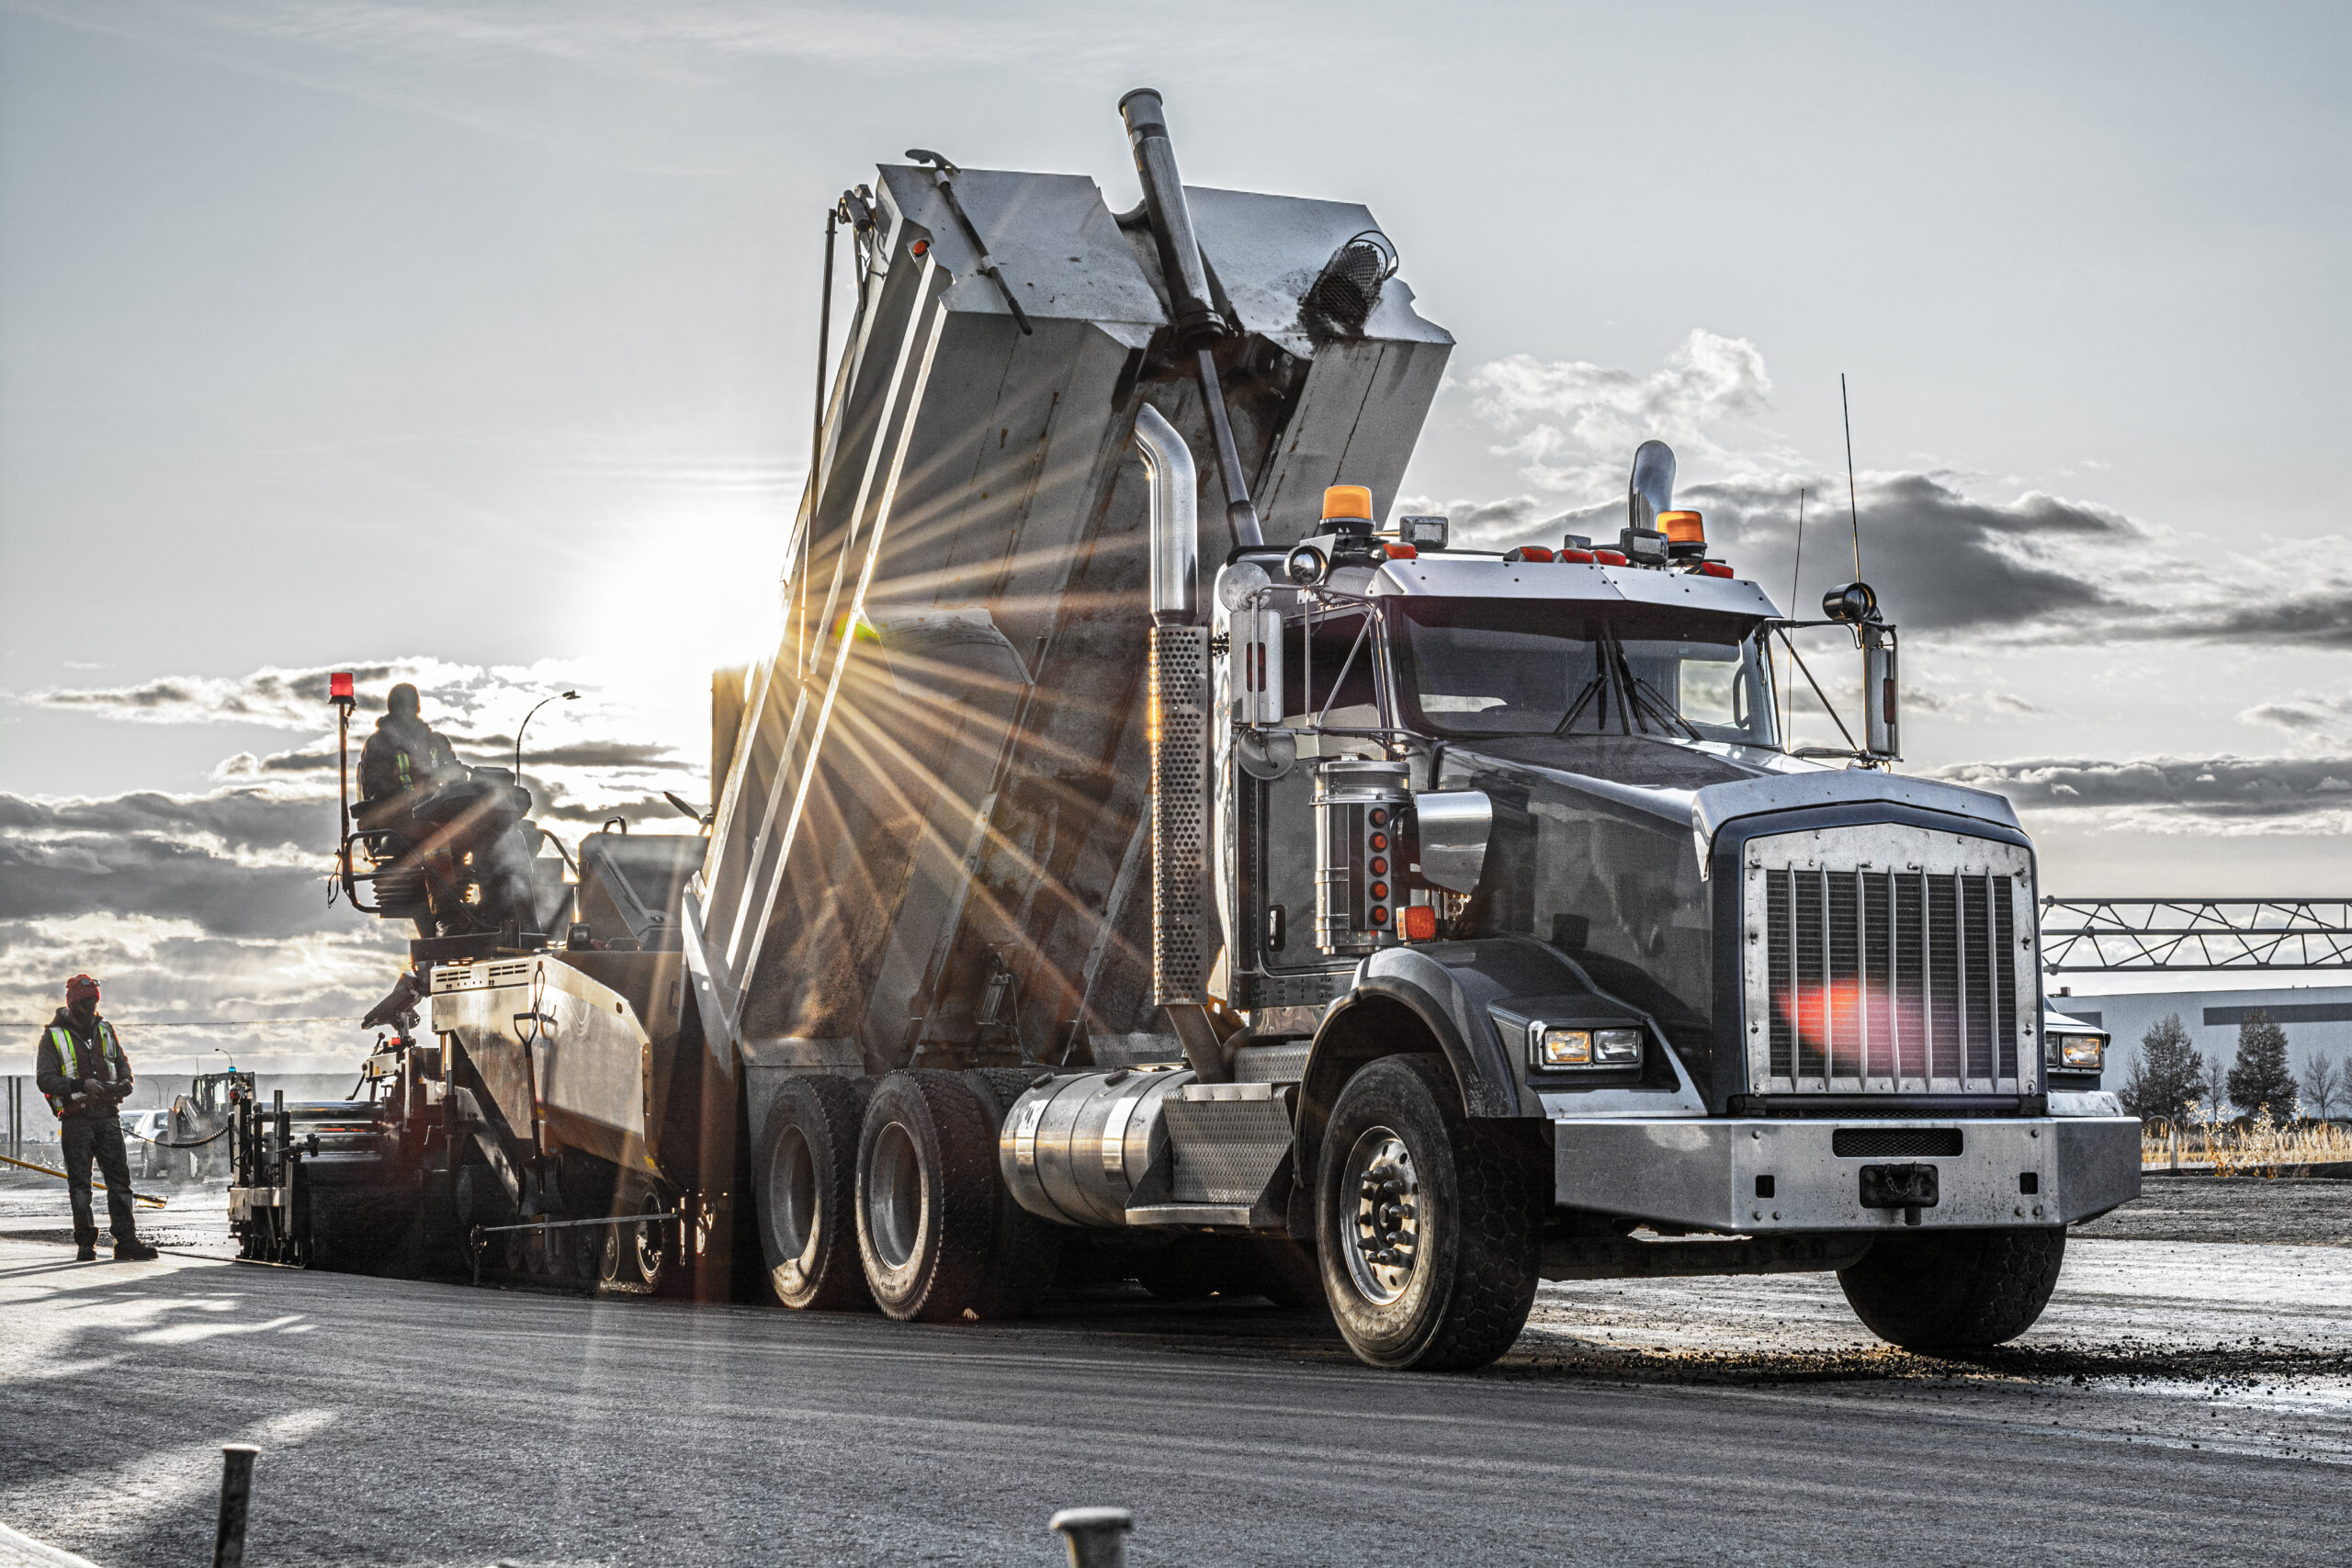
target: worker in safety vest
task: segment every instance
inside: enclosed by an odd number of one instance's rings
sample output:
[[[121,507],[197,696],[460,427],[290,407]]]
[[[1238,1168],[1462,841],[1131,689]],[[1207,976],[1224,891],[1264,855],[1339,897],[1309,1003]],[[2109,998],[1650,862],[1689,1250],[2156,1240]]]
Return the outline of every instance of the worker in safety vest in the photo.
[[[153,1259],[158,1252],[137,1238],[129,1166],[118,1107],[134,1087],[131,1071],[112,1025],[98,1015],[99,986],[85,973],[66,983],[66,1003],[42,1032],[37,1053],[38,1085],[59,1119],[79,1260],[95,1260],[97,1232],[94,1215],[91,1172],[94,1157],[106,1180],[117,1260]]]
[[[448,739],[424,724],[420,716],[421,698],[414,685],[404,682],[393,686],[387,695],[388,709],[365,744],[359,768],[359,786],[363,803],[397,796],[414,787],[429,784],[461,770]]]

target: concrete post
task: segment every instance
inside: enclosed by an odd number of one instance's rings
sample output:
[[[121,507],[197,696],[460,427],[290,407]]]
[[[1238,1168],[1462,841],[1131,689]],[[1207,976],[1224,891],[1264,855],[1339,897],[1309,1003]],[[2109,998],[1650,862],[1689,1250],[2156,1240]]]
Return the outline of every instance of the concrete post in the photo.
[[[1050,1519],[1050,1528],[1065,1536],[1071,1568],[1126,1568],[1126,1537],[1133,1528],[1133,1514],[1128,1510],[1113,1506],[1073,1507],[1059,1511]]]

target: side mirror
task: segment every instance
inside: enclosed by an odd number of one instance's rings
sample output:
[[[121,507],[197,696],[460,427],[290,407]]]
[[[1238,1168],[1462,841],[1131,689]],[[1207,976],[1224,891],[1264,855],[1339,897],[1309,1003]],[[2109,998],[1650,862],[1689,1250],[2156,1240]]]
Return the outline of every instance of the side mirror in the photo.
[[[1899,761],[1901,753],[1899,730],[1897,649],[1894,627],[1868,622],[1860,627],[1864,666],[1865,750],[1875,760]]]
[[[1422,792],[1414,797],[1421,878],[1431,885],[1464,895],[1475,891],[1481,876],[1494,818],[1491,798],[1482,791]]]
[[[1273,726],[1282,723],[1284,677],[1282,612],[1273,608],[1251,607],[1233,611],[1229,623],[1231,719],[1236,725]]]

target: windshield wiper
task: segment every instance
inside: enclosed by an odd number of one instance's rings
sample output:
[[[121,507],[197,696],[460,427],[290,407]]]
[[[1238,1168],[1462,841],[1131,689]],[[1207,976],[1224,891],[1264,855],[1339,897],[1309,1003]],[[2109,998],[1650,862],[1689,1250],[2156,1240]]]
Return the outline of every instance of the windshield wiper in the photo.
[[[1603,715],[1600,722],[1605,722],[1605,672],[1597,674],[1587,684],[1565,716],[1551,733],[1554,738],[1564,736],[1597,694],[1603,697]]]
[[[1657,691],[1633,673],[1623,653],[1622,642],[1611,634],[1608,640],[1609,655],[1624,689],[1623,711],[1641,725],[1643,734],[1649,734],[1649,724],[1645,706],[1660,719],[1662,728],[1678,725],[1691,740],[1703,741],[1704,736]]]

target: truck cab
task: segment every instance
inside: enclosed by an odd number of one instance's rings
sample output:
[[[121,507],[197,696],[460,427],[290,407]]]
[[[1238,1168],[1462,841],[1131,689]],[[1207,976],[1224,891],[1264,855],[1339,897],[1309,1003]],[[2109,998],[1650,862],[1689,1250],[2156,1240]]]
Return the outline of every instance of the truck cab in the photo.
[[[2032,843],[2001,796],[1894,773],[1893,628],[1863,584],[1832,592],[1824,621],[1794,622],[1707,550],[1701,516],[1671,509],[1672,456],[1654,442],[1638,454],[1618,548],[1574,536],[1499,552],[1449,549],[1441,519],[1375,529],[1361,491],[1334,488],[1322,531],[1291,547],[1234,549],[1197,628],[1173,595],[1155,633],[1159,796],[1183,799],[1184,671],[1206,670],[1209,922],[1190,930],[1185,874],[1160,872],[1160,996],[1173,1015],[1197,1002],[1217,1043],[1186,1047],[1196,1100],[1219,1077],[1271,1079],[1292,1108],[1292,1234],[1315,1237],[1334,1312],[1360,1355],[1390,1365],[1454,1364],[1498,1353],[1460,1314],[1521,1320],[1536,1278],[1836,1268],[1865,1324],[1903,1345],[1995,1343],[2029,1326],[2055,1280],[2066,1227],[2137,1194],[2137,1128],[2072,1060],[2045,1059]],[[1840,767],[1785,746],[1775,690],[1790,628],[1829,624],[1853,631],[1874,711]],[[1216,1145],[1214,1098],[1170,1132],[1177,1166]],[[1182,862],[1189,824],[1155,822],[1161,860]]]

